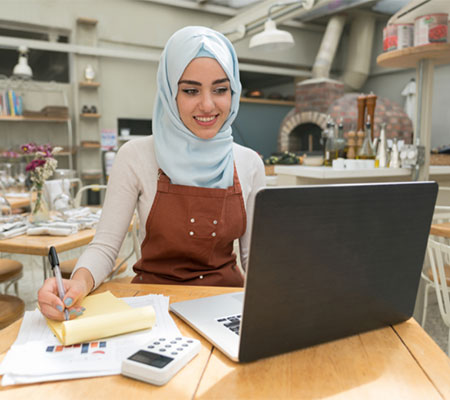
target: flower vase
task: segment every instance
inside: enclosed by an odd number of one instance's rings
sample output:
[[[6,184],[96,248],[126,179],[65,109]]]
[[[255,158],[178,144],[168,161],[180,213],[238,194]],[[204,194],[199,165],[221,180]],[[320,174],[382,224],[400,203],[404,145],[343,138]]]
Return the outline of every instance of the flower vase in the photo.
[[[50,210],[45,196],[42,188],[33,187],[31,194],[31,212],[28,220],[32,223],[37,223],[48,222],[50,215]]]

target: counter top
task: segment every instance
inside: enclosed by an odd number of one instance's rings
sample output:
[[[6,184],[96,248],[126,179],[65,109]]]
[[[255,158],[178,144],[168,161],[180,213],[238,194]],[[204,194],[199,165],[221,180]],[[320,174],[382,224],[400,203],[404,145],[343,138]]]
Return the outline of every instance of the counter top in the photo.
[[[275,165],[275,173],[278,175],[289,175],[320,179],[341,178],[356,178],[379,177],[407,177],[411,175],[411,170],[402,168],[382,168],[360,169],[356,170],[336,169],[329,167],[320,166],[316,167],[310,166],[295,166]]]
[[[319,179],[327,179],[358,178],[385,177],[411,177],[411,169],[405,168],[377,168],[353,170],[341,169],[334,169],[330,167],[319,166],[315,167],[311,166],[293,165],[276,165],[274,170],[277,175],[288,175]],[[450,166],[430,166],[429,175],[450,175]]]

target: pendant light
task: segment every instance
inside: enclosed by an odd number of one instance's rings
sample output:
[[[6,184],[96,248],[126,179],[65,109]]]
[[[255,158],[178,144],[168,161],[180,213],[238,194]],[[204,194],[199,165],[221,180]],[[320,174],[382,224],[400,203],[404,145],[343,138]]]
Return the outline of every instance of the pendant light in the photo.
[[[262,49],[267,51],[280,50],[284,50],[294,46],[294,39],[290,32],[277,29],[276,23],[272,18],[272,8],[284,6],[293,4],[297,4],[297,7],[303,7],[307,9],[311,8],[314,3],[314,0],[295,0],[293,1],[275,3],[271,5],[268,11],[268,17],[264,24],[264,30],[251,38],[249,44],[249,48],[254,49]]]
[[[18,64],[14,67],[13,71],[13,75],[14,77],[18,77],[24,79],[31,79],[32,77],[32,71],[29,65],[28,64],[28,58],[27,56],[28,52],[28,48],[24,46],[20,46],[18,49],[19,53]]]

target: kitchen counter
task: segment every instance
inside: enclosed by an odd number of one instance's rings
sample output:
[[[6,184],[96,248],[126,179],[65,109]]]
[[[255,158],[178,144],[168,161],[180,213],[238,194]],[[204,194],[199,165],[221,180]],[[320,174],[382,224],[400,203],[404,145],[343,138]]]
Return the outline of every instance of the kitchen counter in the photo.
[[[411,169],[403,168],[378,168],[351,170],[343,169],[334,169],[330,167],[319,166],[317,167],[297,165],[290,166],[284,165],[276,165],[274,170],[277,177],[275,185],[282,186],[322,184],[345,183],[382,182],[393,182],[408,181],[412,180],[412,176]],[[445,165],[441,166],[436,166],[432,165],[429,170],[429,179],[435,181],[441,186],[450,187],[450,166]],[[450,198],[449,194],[440,193],[438,199],[437,204],[446,205],[450,205]]]

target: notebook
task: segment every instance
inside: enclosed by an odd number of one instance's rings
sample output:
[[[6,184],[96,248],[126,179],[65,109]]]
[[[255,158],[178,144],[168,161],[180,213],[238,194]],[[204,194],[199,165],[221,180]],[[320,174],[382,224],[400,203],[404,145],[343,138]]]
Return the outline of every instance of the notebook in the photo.
[[[246,362],[295,350],[405,321],[412,316],[437,192],[437,184],[433,182],[403,182],[398,183],[349,184],[263,188],[256,194],[249,259],[244,292],[235,293],[172,303],[170,309],[234,361]],[[232,323],[224,323],[224,318]]]

